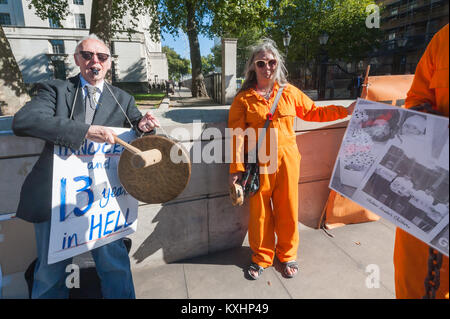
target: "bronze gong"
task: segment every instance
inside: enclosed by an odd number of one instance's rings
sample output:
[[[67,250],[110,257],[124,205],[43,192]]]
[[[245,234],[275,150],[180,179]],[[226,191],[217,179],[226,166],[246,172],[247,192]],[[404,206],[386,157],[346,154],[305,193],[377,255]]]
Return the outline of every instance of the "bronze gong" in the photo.
[[[149,204],[164,203],[176,198],[186,187],[190,178],[191,170],[191,165],[188,154],[181,146],[170,139],[162,136],[151,135],[136,139],[130,144],[144,152],[145,151],[156,149],[160,151],[162,156],[158,163],[142,168],[138,168],[133,163],[133,154],[125,148],[120,157],[118,167],[118,175],[122,185],[129,194],[138,200]]]

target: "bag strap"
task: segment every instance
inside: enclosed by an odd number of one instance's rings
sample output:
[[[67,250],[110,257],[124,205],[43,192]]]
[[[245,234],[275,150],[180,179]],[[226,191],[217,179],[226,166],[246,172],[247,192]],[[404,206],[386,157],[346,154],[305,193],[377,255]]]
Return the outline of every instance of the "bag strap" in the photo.
[[[273,103],[269,114],[267,114],[267,119],[259,137],[258,142],[257,148],[256,149],[258,155],[258,150],[260,149],[262,142],[266,134],[266,131],[269,125],[276,110],[277,106],[282,94],[283,90],[285,86],[280,86],[280,87],[275,98]]]

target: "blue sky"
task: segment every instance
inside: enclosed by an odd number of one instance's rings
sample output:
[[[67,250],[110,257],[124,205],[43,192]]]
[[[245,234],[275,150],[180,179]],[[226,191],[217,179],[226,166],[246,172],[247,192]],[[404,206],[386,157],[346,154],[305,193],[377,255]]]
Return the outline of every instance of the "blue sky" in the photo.
[[[190,59],[189,52],[189,44],[187,35],[180,34],[177,38],[175,38],[169,34],[164,33],[163,36],[165,37],[162,41],[162,46],[167,46],[175,50],[181,57],[185,58]],[[214,45],[214,40],[205,37],[199,34],[199,42],[200,46],[201,56],[206,56],[211,53],[211,49]]]

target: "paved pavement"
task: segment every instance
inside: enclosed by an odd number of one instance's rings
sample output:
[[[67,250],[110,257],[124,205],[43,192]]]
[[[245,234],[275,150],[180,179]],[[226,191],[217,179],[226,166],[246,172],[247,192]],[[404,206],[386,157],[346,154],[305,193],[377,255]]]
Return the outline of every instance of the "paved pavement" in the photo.
[[[394,299],[394,287],[393,252],[395,228],[392,224],[384,220],[373,222],[345,226],[328,231],[335,237],[331,237],[322,230],[314,229],[300,224],[299,273],[295,278],[287,279],[282,276],[278,262],[272,267],[266,269],[258,280],[249,280],[245,274],[250,261],[251,251],[246,237],[241,247],[160,266],[150,266],[134,269],[133,273],[137,298],[148,299],[323,299]],[[196,109],[201,115],[201,109],[205,107],[209,108],[213,106],[226,112],[227,107],[218,105],[207,99],[193,99],[186,87],[172,94],[164,112],[177,111],[185,107]],[[169,120],[166,115],[161,121]],[[180,117],[176,122],[183,118],[180,111]]]
[[[147,267],[135,269],[133,273],[137,298],[162,299],[333,299],[394,299],[394,283],[392,259],[394,239],[394,226],[386,221],[381,221],[344,226],[330,231],[335,237],[330,237],[322,230],[313,229],[300,224],[300,241],[298,262],[300,267],[298,275],[291,279],[283,278],[277,261],[274,266],[266,269],[258,280],[249,280],[245,274],[250,261],[251,252],[246,239],[241,247],[161,266]]]

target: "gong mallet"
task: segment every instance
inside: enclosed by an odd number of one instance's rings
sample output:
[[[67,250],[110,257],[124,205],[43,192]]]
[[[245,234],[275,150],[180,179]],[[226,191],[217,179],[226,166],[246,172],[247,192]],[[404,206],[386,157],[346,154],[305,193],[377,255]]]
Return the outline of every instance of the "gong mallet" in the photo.
[[[132,153],[131,162],[134,167],[139,169],[147,167],[156,164],[160,162],[162,158],[162,154],[158,149],[154,149],[143,151],[127,143],[118,137],[114,135],[115,143],[119,144]]]

